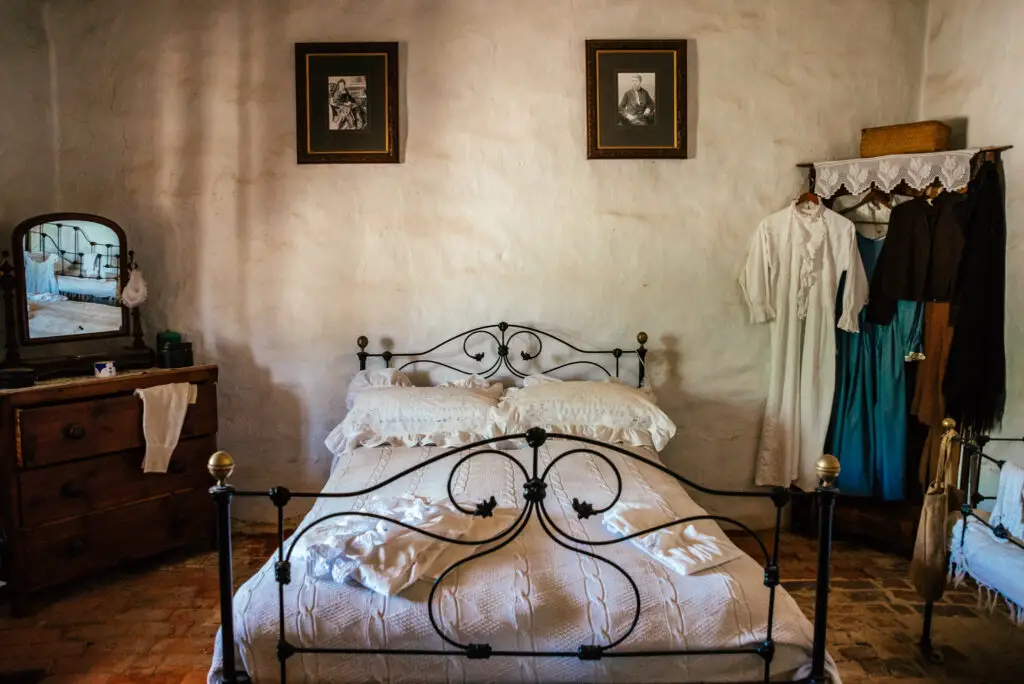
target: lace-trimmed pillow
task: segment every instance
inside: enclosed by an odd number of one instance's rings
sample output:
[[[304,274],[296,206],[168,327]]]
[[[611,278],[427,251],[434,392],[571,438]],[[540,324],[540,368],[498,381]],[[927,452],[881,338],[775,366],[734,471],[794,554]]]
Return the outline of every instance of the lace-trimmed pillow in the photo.
[[[676,432],[676,427],[669,417],[655,404],[653,394],[649,388],[633,388],[617,381],[562,381],[542,376],[526,378],[523,388],[508,390],[495,412],[495,421],[504,435],[521,433],[532,427],[542,427],[552,432],[587,437],[610,443],[652,447],[660,451]]]
[[[373,387],[387,387],[391,386],[410,387],[412,383],[409,377],[404,373],[392,368],[364,370],[358,372],[353,378],[348,386],[346,398],[346,409],[351,410],[359,393]]]
[[[327,447],[335,456],[347,453],[359,446],[376,446],[387,444],[398,446],[436,445],[441,446],[458,446],[500,435],[491,414],[498,401],[493,390],[470,387],[368,387],[356,395],[351,409],[341,424],[330,433],[326,440]]]

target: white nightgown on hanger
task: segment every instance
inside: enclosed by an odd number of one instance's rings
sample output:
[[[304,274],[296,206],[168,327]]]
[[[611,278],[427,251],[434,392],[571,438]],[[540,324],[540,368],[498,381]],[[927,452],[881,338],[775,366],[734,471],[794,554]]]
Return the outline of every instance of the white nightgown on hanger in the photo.
[[[868,284],[857,247],[854,223],[820,204],[798,207],[794,204],[762,220],[751,242],[746,263],[740,280],[754,323],[770,323],[771,365],[769,389],[754,478],[757,485],[796,485],[804,491],[816,487],[815,464],[822,454],[833,402],[836,357],[835,336],[837,291],[842,272],[847,272],[839,328],[858,333],[858,315],[867,300]]]

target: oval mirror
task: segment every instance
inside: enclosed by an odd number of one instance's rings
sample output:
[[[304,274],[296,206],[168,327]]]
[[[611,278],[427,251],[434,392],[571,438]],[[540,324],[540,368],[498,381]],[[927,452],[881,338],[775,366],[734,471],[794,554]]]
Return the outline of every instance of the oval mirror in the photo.
[[[13,236],[14,260],[16,283],[16,301],[19,311],[19,337],[23,346],[72,339],[90,339],[128,335],[128,310],[119,303],[121,288],[127,273],[126,244],[124,233],[117,224],[105,218],[87,214],[63,213],[39,216],[20,223]]]

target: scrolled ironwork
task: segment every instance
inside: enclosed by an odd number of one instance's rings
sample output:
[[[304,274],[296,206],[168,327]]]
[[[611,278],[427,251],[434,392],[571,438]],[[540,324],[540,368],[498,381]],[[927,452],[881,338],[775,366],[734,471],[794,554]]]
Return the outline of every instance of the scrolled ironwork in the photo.
[[[465,455],[452,467],[446,484],[448,498],[452,505],[459,511],[468,515],[480,515],[480,503],[474,508],[465,508],[456,501],[452,486],[456,475],[463,464],[476,457],[489,454],[501,456],[517,467],[523,475],[525,481],[529,481],[530,476],[525,467],[516,459],[508,453],[494,449],[482,449]],[[493,510],[496,505],[495,499],[492,495],[489,500],[484,500],[484,507],[493,501],[495,502],[488,513]]]
[[[450,645],[468,652],[472,645],[459,643],[446,634],[438,624],[434,614],[434,601],[436,593],[446,577],[460,567],[480,558],[485,557],[505,547],[517,538],[525,528],[529,521],[534,507],[534,503],[528,503],[523,509],[521,514],[512,527],[513,531],[509,534],[499,543],[494,546],[472,554],[452,564],[438,575],[434,582],[429,595],[427,603],[429,621],[435,631],[444,641]]]
[[[543,472],[540,479],[546,482],[550,472],[559,462],[568,457],[580,454],[584,454],[596,457],[604,462],[611,470],[615,477],[616,483],[615,492],[611,500],[606,506],[599,508],[594,508],[592,504],[585,501],[581,502],[577,499],[573,499],[573,509],[581,519],[604,513],[611,509],[618,501],[622,493],[622,479],[619,470],[607,456],[591,448],[582,447],[563,452],[550,461]]]
[[[636,335],[640,347],[630,350],[619,348],[605,350],[581,348],[553,334],[532,327],[502,322],[473,328],[452,336],[420,352],[400,353],[389,350],[375,353],[367,352],[368,339],[361,335],[357,341],[360,368],[365,370],[367,361],[371,357],[382,358],[389,367],[393,360],[404,359],[397,369],[402,370],[424,364],[453,371],[465,375],[477,374],[488,379],[504,371],[518,378],[524,378],[531,373],[554,373],[570,367],[583,366],[598,369],[607,377],[620,377],[620,358],[626,355],[637,355],[638,386],[642,386],[645,374],[644,361],[647,351],[644,345],[648,337],[643,332]],[[545,341],[554,342],[573,354],[581,356],[609,356],[609,365],[587,358],[575,359],[546,368],[532,369],[516,364],[517,357],[524,364],[538,359],[544,353]],[[445,347],[459,342],[464,357],[481,366],[477,368],[467,367],[450,359],[432,358],[432,354],[443,354]],[[471,342],[483,335],[493,351],[470,351]],[[518,345],[528,345],[525,349],[514,349],[513,343],[518,341]]]

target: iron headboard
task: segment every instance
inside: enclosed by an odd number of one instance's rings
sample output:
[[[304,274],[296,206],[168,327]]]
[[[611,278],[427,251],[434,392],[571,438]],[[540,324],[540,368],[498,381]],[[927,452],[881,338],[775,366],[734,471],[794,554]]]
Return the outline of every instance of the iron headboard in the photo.
[[[612,357],[600,363],[589,358],[573,360],[538,371],[545,374],[576,366],[590,366],[599,369],[609,377],[620,377],[621,357],[635,355],[637,359],[638,386],[644,386],[647,333],[639,332],[636,337],[638,347],[634,349],[591,350],[578,347],[551,333],[527,326],[499,322],[470,329],[455,335],[421,352],[399,353],[388,350],[380,352],[366,352],[369,341],[366,336],[360,336],[357,341],[360,370],[366,370],[368,358],[381,358],[389,368],[394,360],[405,360],[396,369],[403,370],[418,364],[427,364],[448,369],[466,375],[477,374],[488,379],[504,369],[520,379],[530,374],[515,365],[517,361],[511,345],[520,336],[519,344],[525,347],[530,341],[536,345],[536,350],[519,349],[518,358],[524,364],[539,357],[543,351],[545,340],[556,343],[578,355]],[[478,364],[478,368],[462,368],[429,356],[440,350],[456,350],[460,340],[462,352],[469,361]],[[471,353],[469,349],[470,340],[481,337],[492,340],[494,347],[490,355],[483,351]]]

